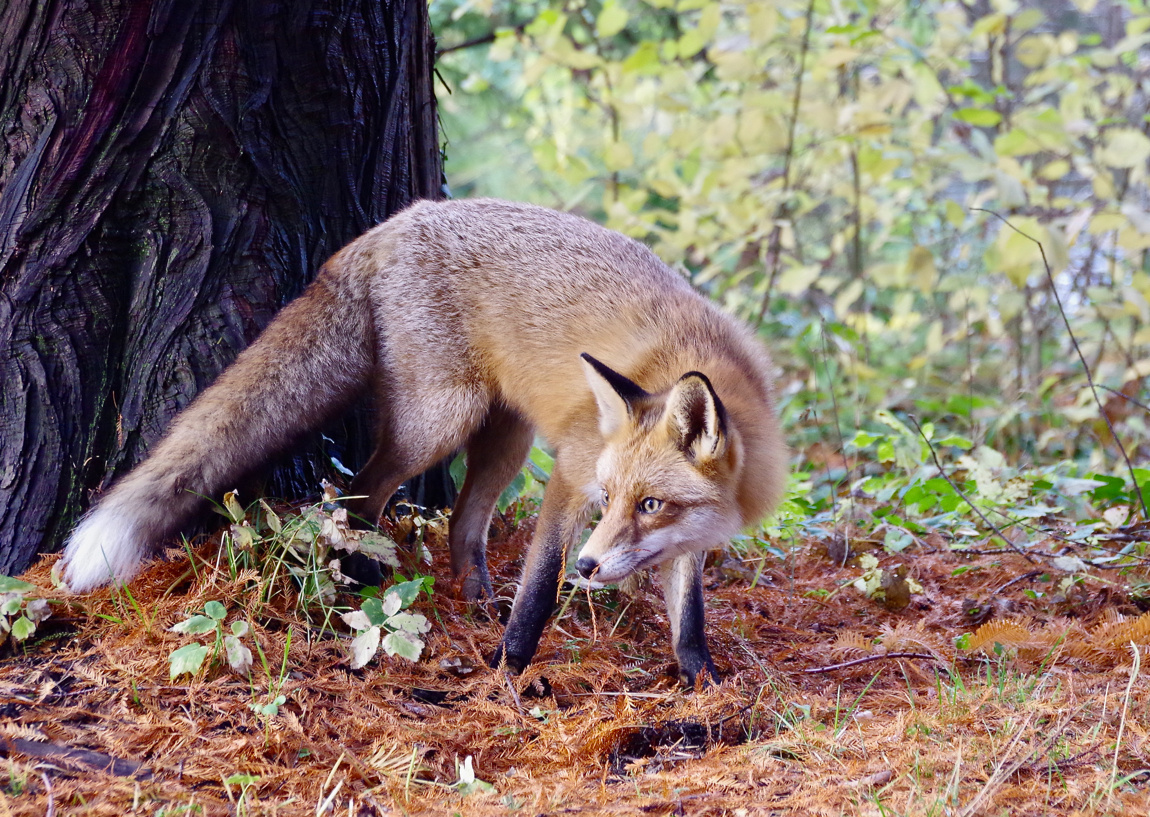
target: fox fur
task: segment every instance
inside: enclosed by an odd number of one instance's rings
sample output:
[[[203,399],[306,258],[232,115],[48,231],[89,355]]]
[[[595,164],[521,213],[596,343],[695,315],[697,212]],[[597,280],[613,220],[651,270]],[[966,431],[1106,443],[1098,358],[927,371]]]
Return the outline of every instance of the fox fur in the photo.
[[[378,446],[351,486],[354,513],[375,522],[398,485],[464,446],[468,471],[450,522],[451,568],[470,600],[494,596],[484,554],[495,501],[521,468],[537,431],[554,447],[555,463],[502,643],[493,660],[520,671],[532,659],[565,572],[567,553],[598,506],[604,514],[575,562],[580,574],[611,583],[643,568],[659,566],[681,678],[691,685],[701,672],[717,678],[703,632],[702,551],[723,545],[731,535],[773,510],[783,492],[787,456],[773,406],[772,365],[764,347],[747,328],[715,307],[640,243],[576,216],[529,205],[482,199],[416,203],[351,243],[328,261],[305,292],[282,310],[255,342],[178,417],[144,462],[113,486],[78,524],[64,548],[62,577],[74,593],[130,579],[154,548],[186,527],[202,501],[348,406],[366,390],[375,395]]]

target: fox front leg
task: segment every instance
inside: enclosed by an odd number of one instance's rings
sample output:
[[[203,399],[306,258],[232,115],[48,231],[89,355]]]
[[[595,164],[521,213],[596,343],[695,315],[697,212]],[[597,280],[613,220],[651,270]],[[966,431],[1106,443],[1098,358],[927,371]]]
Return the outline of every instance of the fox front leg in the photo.
[[[687,553],[662,564],[659,571],[672,632],[673,647],[679,666],[679,677],[684,686],[693,688],[700,673],[705,673],[704,683],[718,681],[719,677],[708,648],[704,628],[704,606],[702,577],[704,553]]]
[[[533,658],[546,623],[554,608],[565,572],[567,552],[586,520],[586,500],[576,494],[561,473],[561,464],[557,461],[547,486],[535,533],[527,555],[521,580],[502,640],[490,662],[495,668],[505,661],[508,668],[517,673],[522,672]]]

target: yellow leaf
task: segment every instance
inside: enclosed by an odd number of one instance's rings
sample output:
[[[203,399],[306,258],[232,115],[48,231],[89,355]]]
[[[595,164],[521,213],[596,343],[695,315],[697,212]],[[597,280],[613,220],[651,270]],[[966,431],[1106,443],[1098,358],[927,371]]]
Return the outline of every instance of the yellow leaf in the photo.
[[[609,38],[623,30],[628,22],[629,14],[616,0],[606,0],[596,20],[596,34],[602,38]]]
[[[677,54],[682,59],[688,59],[694,56],[706,46],[708,41],[698,29],[692,29],[683,34],[678,41]]]
[[[819,276],[821,268],[817,265],[789,267],[777,277],[775,289],[782,294],[796,296],[805,293]]]
[[[851,306],[855,303],[862,294],[864,288],[863,283],[860,279],[855,279],[847,284],[836,297],[834,303],[834,314],[841,316],[846,315]]]
[[[937,321],[931,324],[926,336],[925,349],[926,356],[932,356],[941,351],[944,346],[943,327],[941,322]]]
[[[965,222],[966,214],[965,210],[959,203],[952,199],[948,199],[945,203],[945,210],[947,221],[957,228],[961,228]]]
[[[1096,197],[1103,200],[1109,200],[1114,198],[1116,191],[1111,174],[1107,171],[1101,168],[1097,168],[1092,183],[1093,191]]]
[[[608,146],[604,153],[604,161],[607,169],[613,172],[627,169],[633,166],[634,162],[634,155],[632,150],[628,144],[623,142],[615,142]]]
[[[748,29],[752,40],[755,44],[762,44],[766,42],[774,35],[777,25],[778,13],[773,3],[769,2],[753,2],[747,6]]]
[[[1025,66],[1032,69],[1039,67],[1046,63],[1054,51],[1053,38],[1048,35],[1040,35],[1036,36],[1026,36],[1019,41],[1015,49],[1015,57]]]
[[[1112,167],[1130,169],[1142,166],[1150,156],[1150,139],[1139,131],[1132,128],[1115,128],[1106,133],[1104,147],[1095,154],[1096,161]]]
[[[1016,14],[1012,21],[1011,27],[1014,32],[1021,32],[1030,31],[1045,21],[1045,16],[1038,8],[1027,8]]]
[[[495,39],[488,50],[488,59],[494,62],[501,62],[506,61],[512,58],[514,49],[518,41],[518,37],[513,29],[502,29],[496,32]]]
[[[1068,243],[1064,232],[1057,226],[1049,224],[1043,227],[1044,236],[1037,236],[1043,243],[1043,248],[1052,273],[1057,273],[1067,268],[1070,262]]]
[[[700,51],[713,39],[721,18],[721,6],[719,2],[710,2],[704,6],[696,27],[688,30],[681,36],[678,42],[678,54],[681,59],[687,59],[694,56]]]
[[[1007,21],[1007,15],[1000,12],[990,14],[978,20],[974,25],[971,30],[972,35],[1000,35],[1004,33]]]
[[[917,245],[911,249],[907,259],[907,273],[909,278],[922,292],[927,293],[932,292],[937,279],[937,269],[931,251],[925,247]]]
[[[1055,181],[1063,179],[1070,170],[1070,165],[1068,161],[1061,159],[1057,159],[1047,163],[1038,171],[1037,176],[1042,179],[1048,181]]]
[[[748,50],[725,50],[711,49],[708,53],[708,57],[715,65],[717,78],[725,82],[747,82],[758,74],[758,68],[756,64],[754,55]]]
[[[1114,230],[1118,230],[1127,225],[1127,219],[1119,213],[1109,212],[1104,213],[1099,213],[1090,219],[1089,230],[1093,234],[1097,235]]]
[[[819,58],[818,63],[823,66],[833,68],[837,68],[847,64],[859,56],[862,53],[856,49],[844,48],[831,48]]]
[[[564,36],[556,38],[550,49],[546,53],[547,57],[564,66],[578,70],[587,70],[602,65],[602,59],[592,51],[576,48],[570,39]]]
[[[644,41],[639,44],[628,58],[624,60],[621,67],[624,73],[650,74],[658,73],[660,61],[658,45],[651,41]]]

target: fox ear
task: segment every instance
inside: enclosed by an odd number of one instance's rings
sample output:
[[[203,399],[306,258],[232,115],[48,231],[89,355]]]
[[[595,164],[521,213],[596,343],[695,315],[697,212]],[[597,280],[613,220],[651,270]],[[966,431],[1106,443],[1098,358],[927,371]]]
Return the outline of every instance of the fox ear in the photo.
[[[727,446],[726,411],[706,376],[698,372],[688,372],[678,381],[668,396],[664,413],[664,419],[682,451],[697,463],[714,460],[723,454]]]
[[[638,403],[649,396],[647,392],[629,379],[610,368],[586,353],[581,353],[586,377],[598,406],[600,432],[605,437],[612,434],[634,418],[638,410]]]

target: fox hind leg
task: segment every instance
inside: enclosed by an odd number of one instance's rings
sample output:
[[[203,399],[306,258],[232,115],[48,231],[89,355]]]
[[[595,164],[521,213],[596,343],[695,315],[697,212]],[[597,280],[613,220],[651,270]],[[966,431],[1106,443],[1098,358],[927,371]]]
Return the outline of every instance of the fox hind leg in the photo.
[[[704,603],[702,577],[704,553],[687,553],[662,564],[660,571],[660,577],[672,631],[673,648],[679,665],[679,677],[684,686],[693,688],[699,675],[704,674],[704,683],[718,681],[719,677],[708,648],[704,627]]]
[[[491,600],[494,596],[486,559],[487,533],[498,498],[515,477],[525,461],[534,437],[534,429],[515,412],[496,403],[467,444],[467,471],[465,480],[452,514],[449,531],[452,572],[459,582],[463,596],[470,601]]]

